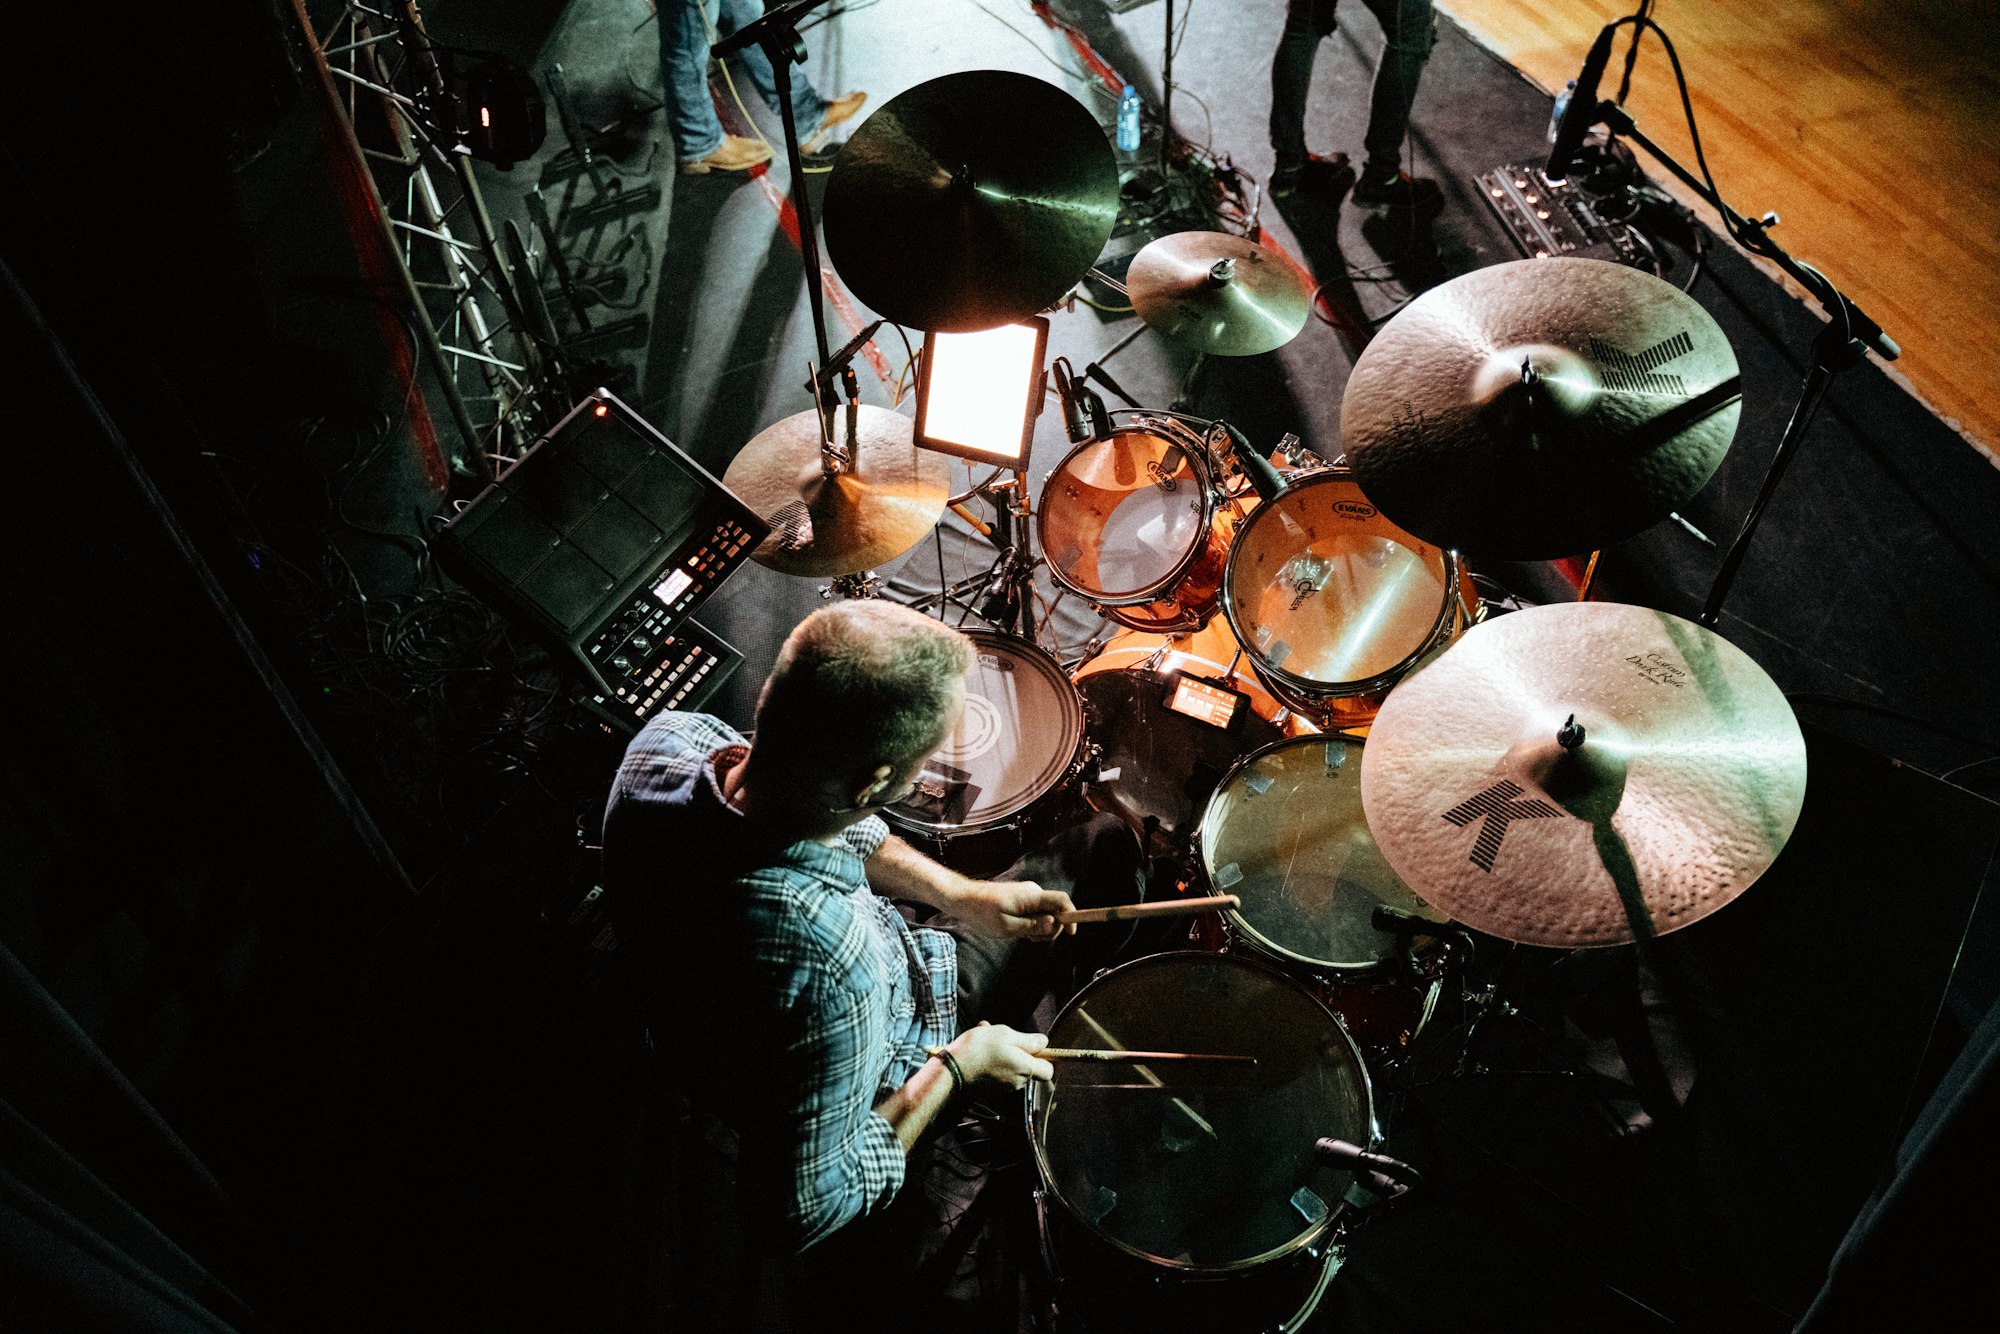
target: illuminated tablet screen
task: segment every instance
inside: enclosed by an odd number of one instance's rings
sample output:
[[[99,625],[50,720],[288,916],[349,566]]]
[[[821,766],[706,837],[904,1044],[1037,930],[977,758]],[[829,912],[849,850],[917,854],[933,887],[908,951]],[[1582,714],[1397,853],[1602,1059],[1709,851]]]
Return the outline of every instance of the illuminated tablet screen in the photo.
[[[1169,709],[1218,728],[1229,728],[1246,697],[1240,693],[1198,678],[1177,674],[1172,683],[1166,703]]]
[[[1043,393],[1042,366],[1049,321],[1038,317],[1028,321],[970,333],[930,332],[924,344],[915,427],[917,445],[1014,468],[1025,462]]]

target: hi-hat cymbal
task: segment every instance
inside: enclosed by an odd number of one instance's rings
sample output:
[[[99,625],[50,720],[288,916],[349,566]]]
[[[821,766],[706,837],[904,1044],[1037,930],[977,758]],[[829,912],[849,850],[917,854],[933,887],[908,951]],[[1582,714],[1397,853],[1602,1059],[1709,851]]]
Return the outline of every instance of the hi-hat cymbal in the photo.
[[[1089,271],[1114,229],[1118,204],[1118,167],[1104,132],[1089,111],[1060,88],[1023,74],[983,69],[934,78],[894,97],[858,128],[841,151],[828,181],[823,208],[827,249],[835,268],[857,297],[883,316],[905,326],[935,330],[975,331],[1025,318],[1053,305]]]
[[[1664,613],[1620,603],[1563,603],[1508,614],[1473,628],[1442,656],[1395,688],[1374,723],[1363,753],[1362,796],[1369,829],[1392,867],[1425,900],[1461,922],[1512,942],[1561,947],[1612,945],[1685,927],[1743,894],[1775,859],[1796,824],[1806,789],[1806,755],[1801,731],[1781,691],[1745,653],[1706,629]]]
[[[812,410],[783,419],[756,435],[734,458],[725,472],[724,483],[773,528],[751,555],[759,563],[782,573],[821,577],[859,573],[903,554],[929,533],[941,516],[948,497],[948,465],[941,455],[914,446],[912,420],[880,407],[861,405],[850,466],[830,477],[823,469],[818,415]],[[844,436],[845,408],[835,411],[837,434]]]
[[[1302,273],[1276,252],[1229,233],[1194,231],[1163,236],[1140,249],[1129,268],[1126,286],[1136,312],[1148,326],[1186,346],[1212,355],[1243,356],[1272,351],[1290,341],[1303,327],[1311,309],[1312,287]]]
[[[1553,258],[1500,264],[1460,276],[1424,294],[1388,322],[1358,359],[1346,388],[1340,422],[1348,461],[1367,497],[1400,526],[1433,543],[1501,559],[1545,559],[1587,552],[1634,535],[1674,511],[1703,487],[1730,446],[1740,414],[1740,383],[1735,355],[1720,327],[1696,302],[1669,283],[1626,266],[1591,259]]]

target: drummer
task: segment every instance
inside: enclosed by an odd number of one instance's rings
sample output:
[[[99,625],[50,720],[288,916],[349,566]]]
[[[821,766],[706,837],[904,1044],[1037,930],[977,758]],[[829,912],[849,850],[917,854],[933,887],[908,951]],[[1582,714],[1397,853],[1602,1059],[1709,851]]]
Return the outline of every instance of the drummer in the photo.
[[[854,1219],[883,1211],[904,1183],[907,1155],[963,1088],[983,1080],[1016,1087],[1052,1074],[1043,1036],[1001,1023],[965,1025],[962,1016],[989,1011],[1044,950],[1022,948],[1063,933],[1054,915],[1073,906],[1059,879],[1119,855],[1095,827],[1071,833],[1033,867],[1049,879],[972,880],[927,858],[890,833],[877,812],[909,795],[919,769],[960,720],[972,650],[964,634],[893,603],[859,600],[819,610],[786,639],[759,699],[754,743],[709,715],[662,713],[633,740],[615,782],[605,818],[605,871],[624,945],[637,958],[646,1016],[692,1098],[740,1138],[738,1199],[746,1240],[761,1250],[796,1251],[819,1244]],[[890,897],[937,910],[929,925],[912,926]]]

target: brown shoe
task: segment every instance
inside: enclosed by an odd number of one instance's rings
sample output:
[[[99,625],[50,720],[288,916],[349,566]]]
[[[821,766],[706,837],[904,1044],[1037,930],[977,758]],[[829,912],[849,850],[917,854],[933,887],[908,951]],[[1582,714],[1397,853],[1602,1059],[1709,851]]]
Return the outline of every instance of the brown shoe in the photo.
[[[840,124],[852,118],[865,103],[868,95],[864,92],[852,92],[829,101],[819,128],[801,144],[801,156],[817,153],[826,146],[833,130]]]
[[[718,149],[702,159],[681,162],[678,167],[681,174],[704,174],[714,171],[742,171],[770,160],[773,152],[768,146],[757,140],[727,134]]]

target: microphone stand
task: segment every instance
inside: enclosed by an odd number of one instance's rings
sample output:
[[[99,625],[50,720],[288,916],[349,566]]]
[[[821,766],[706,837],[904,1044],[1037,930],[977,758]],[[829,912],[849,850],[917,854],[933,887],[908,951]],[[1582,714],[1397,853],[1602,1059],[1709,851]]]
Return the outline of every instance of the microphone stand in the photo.
[[[1592,119],[1603,121],[1613,136],[1623,135],[1639,146],[1722,215],[1727,230],[1751,251],[1774,262],[1813,296],[1830,320],[1813,342],[1811,359],[1794,408],[1757,495],[1722,562],[1697,621],[1706,628],[1713,629],[1757,527],[1791,459],[1837,374],[1861,362],[1869,349],[1888,361],[1900,356],[1900,348],[1882,329],[1823,275],[1791,258],[1768,234],[1779,220],[1773,212],[1753,221],[1734,212],[1703,177],[1695,175],[1641,131],[1622,104],[1600,101]]]

